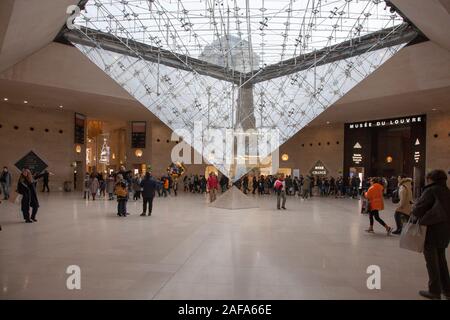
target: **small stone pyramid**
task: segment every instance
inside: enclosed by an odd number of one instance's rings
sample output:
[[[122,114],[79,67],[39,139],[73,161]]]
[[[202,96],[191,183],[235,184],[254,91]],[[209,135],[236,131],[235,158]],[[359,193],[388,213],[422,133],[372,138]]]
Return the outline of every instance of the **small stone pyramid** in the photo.
[[[208,206],[219,208],[233,210],[255,208],[259,207],[256,200],[246,195],[242,192],[235,186],[234,186],[224,193]]]

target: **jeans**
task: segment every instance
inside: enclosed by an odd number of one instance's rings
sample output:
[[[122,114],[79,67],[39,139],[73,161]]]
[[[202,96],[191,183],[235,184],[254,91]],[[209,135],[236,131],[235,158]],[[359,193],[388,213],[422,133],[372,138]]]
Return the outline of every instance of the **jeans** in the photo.
[[[126,204],[127,200],[125,199],[119,199],[118,202],[118,215],[125,216],[126,216]]]
[[[148,212],[150,216],[152,212],[153,198],[154,197],[144,197],[143,200],[143,214],[146,214],[147,210],[147,206],[148,208]]]
[[[450,281],[449,272],[446,259],[445,252],[446,248],[439,248],[429,245],[425,244],[424,251],[424,255],[429,278],[429,292],[436,295],[440,295],[442,293],[447,296],[450,296]]]
[[[402,230],[403,223],[409,219],[409,216],[406,214],[399,212],[396,211],[394,215],[397,230],[400,231]]]
[[[282,199],[282,208],[285,208],[286,200],[286,192],[284,191],[280,191],[278,192],[277,193],[277,209],[280,209],[280,202]]]
[[[4,197],[4,198],[6,201],[9,197],[10,196],[9,191],[9,185],[5,182],[1,182],[1,186]]]

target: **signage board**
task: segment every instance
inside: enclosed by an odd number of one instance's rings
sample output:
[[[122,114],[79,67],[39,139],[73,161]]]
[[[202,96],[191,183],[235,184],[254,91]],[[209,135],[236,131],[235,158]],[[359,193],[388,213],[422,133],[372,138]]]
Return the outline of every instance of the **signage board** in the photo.
[[[15,166],[21,171],[25,168],[26,168],[30,169],[33,174],[38,174],[45,170],[48,166],[43,160],[32,151],[31,151],[15,163]]]
[[[328,175],[328,170],[320,160],[316,162],[316,163],[312,168],[310,171],[310,174],[314,176],[324,176]]]

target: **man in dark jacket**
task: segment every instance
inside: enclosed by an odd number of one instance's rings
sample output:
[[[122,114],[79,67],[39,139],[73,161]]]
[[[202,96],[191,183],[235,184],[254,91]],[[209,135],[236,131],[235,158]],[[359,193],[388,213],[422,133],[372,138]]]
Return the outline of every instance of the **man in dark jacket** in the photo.
[[[441,292],[450,300],[450,278],[446,259],[445,252],[450,240],[450,191],[446,185],[447,177],[446,173],[442,170],[434,170],[427,174],[427,184],[422,195],[417,201],[413,209],[411,214],[419,219],[419,224],[427,226],[427,230],[424,249],[424,253],[429,279],[429,290],[418,292],[422,296],[431,299],[441,299]]]
[[[157,190],[161,183],[157,181],[151,176],[150,172],[146,172],[144,179],[141,181],[140,185],[142,189],[143,205],[143,211],[141,215],[142,216],[146,216],[147,208],[147,204],[148,206],[148,216],[151,216],[153,200],[155,195],[155,191]]]

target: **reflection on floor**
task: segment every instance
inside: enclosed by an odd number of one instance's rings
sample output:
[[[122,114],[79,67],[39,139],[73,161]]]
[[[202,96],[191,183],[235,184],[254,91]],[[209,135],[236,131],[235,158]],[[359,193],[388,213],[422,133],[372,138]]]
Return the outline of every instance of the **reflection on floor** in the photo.
[[[0,299],[79,299],[322,299],[418,299],[417,290],[426,288],[427,276],[423,257],[419,254],[399,249],[397,236],[387,237],[381,226],[376,225],[376,234],[364,233],[369,217],[358,214],[358,201],[349,199],[324,199],[316,197],[306,202],[289,196],[286,211],[275,210],[275,197],[267,196],[258,199],[260,208],[233,211],[209,207],[205,196],[182,194],[176,198],[156,198],[153,216],[140,218],[141,202],[129,201],[128,209],[131,215],[122,219],[115,215],[116,201],[99,200],[87,202],[76,195],[61,194],[41,195],[41,206],[37,223],[29,224],[22,223],[18,206],[3,202],[0,206],[0,221],[4,229],[0,233]],[[77,264],[81,269],[81,290],[67,290],[66,285],[66,267]],[[366,272],[368,265],[378,265],[381,269],[381,290],[368,290],[366,282],[369,276]],[[393,205],[389,203],[382,215],[389,224],[393,224]]]

